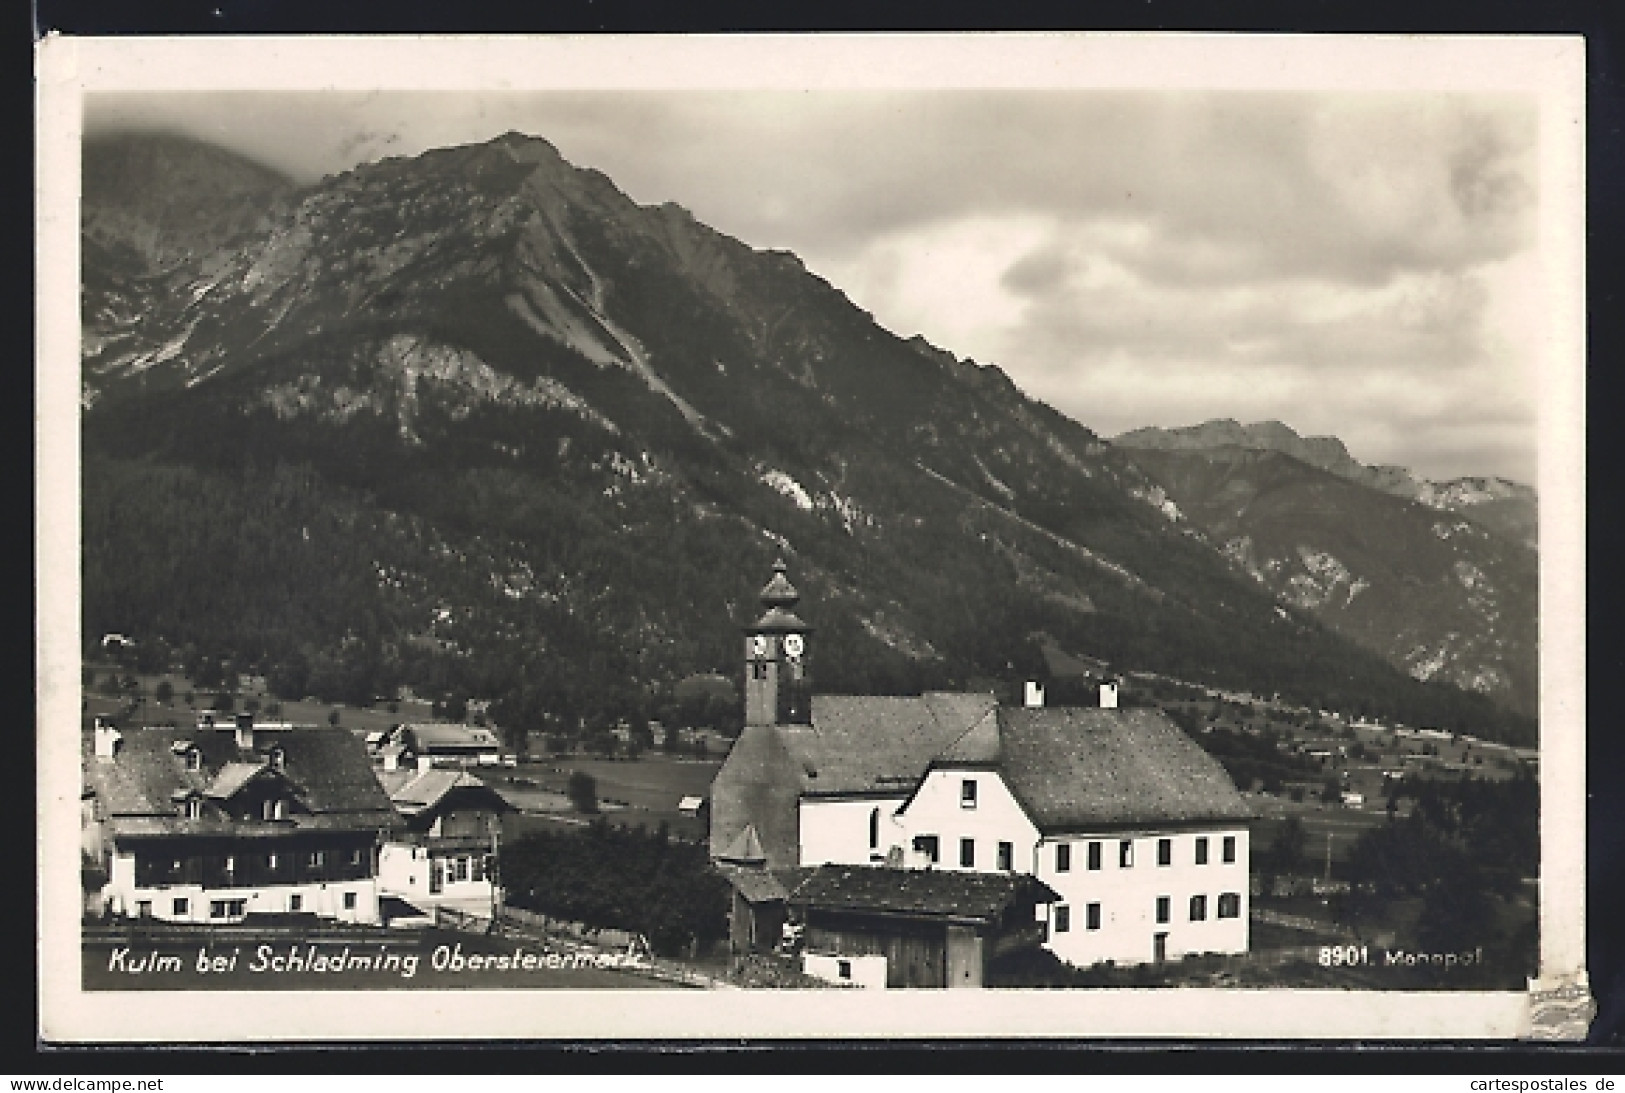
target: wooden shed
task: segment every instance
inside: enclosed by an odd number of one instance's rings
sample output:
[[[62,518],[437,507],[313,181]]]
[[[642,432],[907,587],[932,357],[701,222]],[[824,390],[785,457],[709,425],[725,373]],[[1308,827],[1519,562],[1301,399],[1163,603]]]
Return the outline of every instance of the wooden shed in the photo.
[[[904,988],[983,986],[991,961],[1010,952],[1041,946],[1045,928],[1036,908],[1059,898],[1053,890],[1030,874],[978,873],[827,864],[813,870],[788,897],[791,917],[805,926],[803,961],[808,972],[825,978]]]

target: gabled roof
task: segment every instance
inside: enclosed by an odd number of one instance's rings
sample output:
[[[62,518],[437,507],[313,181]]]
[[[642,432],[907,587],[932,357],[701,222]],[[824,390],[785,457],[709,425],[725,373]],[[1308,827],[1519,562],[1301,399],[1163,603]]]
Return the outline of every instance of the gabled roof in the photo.
[[[449,749],[472,749],[483,750],[500,748],[500,742],[494,733],[482,727],[457,724],[432,722],[428,723],[403,723],[395,739],[407,733],[417,748],[424,750]]]
[[[375,771],[376,776],[392,803],[403,815],[414,816],[437,807],[455,792],[477,797],[482,805],[498,811],[514,811],[513,806],[482,780],[463,771],[433,768],[428,770]]]
[[[813,695],[810,727],[784,729],[785,743],[799,765],[802,792],[817,795],[871,793],[888,793],[904,797],[912,790],[929,763],[996,707],[994,695],[930,693],[915,697]]]
[[[1062,898],[1054,890],[1030,874],[969,872],[926,869],[896,869],[876,866],[824,865],[813,870],[789,896],[791,904],[825,910],[899,914],[976,922],[996,922],[1013,903],[1030,901],[1044,904]]]
[[[92,732],[82,734],[83,771],[98,800],[98,809],[113,836],[225,834],[289,835],[311,830],[375,830],[399,827],[400,820],[377,781],[361,741],[342,728],[292,728],[260,733],[260,751],[240,751],[233,728],[138,728],[124,732],[115,758],[101,758],[94,755]],[[211,810],[196,820],[183,817],[175,802],[196,794],[221,800],[225,789],[234,792],[266,769],[263,753],[275,745],[283,749],[284,767],[276,776],[285,780],[301,806],[280,822],[234,821]],[[193,745],[200,754],[200,770],[187,770],[184,745],[177,753],[176,743]]]
[[[766,855],[754,824],[747,824],[730,843],[715,855],[719,861],[742,864],[761,863],[766,862]]]
[[[998,769],[1039,830],[1047,833],[1096,830],[1108,827],[1215,821],[1243,821],[1255,815],[1221,765],[1159,710],[1147,708],[1000,708]]]
[[[233,796],[258,775],[270,769],[268,764],[261,762],[251,762],[231,761],[223,765],[203,792],[205,796],[218,800],[226,800]]]

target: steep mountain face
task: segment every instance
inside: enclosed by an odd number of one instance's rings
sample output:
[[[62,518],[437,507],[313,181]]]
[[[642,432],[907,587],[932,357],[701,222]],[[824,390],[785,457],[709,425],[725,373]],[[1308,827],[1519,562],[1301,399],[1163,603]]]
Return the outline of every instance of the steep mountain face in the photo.
[[[1495,477],[1468,477],[1445,482],[1433,482],[1415,477],[1407,468],[1391,465],[1365,465],[1354,459],[1340,439],[1331,436],[1303,437],[1279,420],[1243,425],[1233,419],[1214,419],[1197,425],[1175,429],[1148,427],[1129,431],[1111,440],[1115,446],[1140,450],[1205,452],[1225,448],[1280,452],[1308,465],[1371,488],[1461,516],[1504,539],[1535,549],[1538,520],[1536,492],[1529,486]]]
[[[1230,445],[1197,450],[1144,449],[1128,453],[1134,464],[1155,479],[1181,514],[1202,531],[1239,567],[1286,604],[1306,611],[1417,678],[1446,680],[1532,714],[1537,706],[1537,569],[1534,553],[1438,505],[1430,507],[1319,469],[1280,451]]]
[[[821,690],[902,691],[1036,671],[1038,634],[1111,663],[1515,737],[1534,727],[1470,693],[1415,681],[1271,596],[1153,502],[1156,485],[1081,425],[1022,395],[1000,371],[891,334],[788,253],[754,250],[699,223],[677,205],[637,206],[600,173],[569,166],[547,142],[513,133],[487,143],[370,164],[276,199],[260,227],[142,270],[140,307],[92,307],[95,286],[119,278],[131,255],[85,239],[85,633],[135,632],[198,660],[221,656],[269,672],[281,692],[366,697],[397,685],[499,698],[499,719],[528,727],[643,711],[685,673],[735,670],[737,630],[774,555],[787,555],[817,631],[811,664]]]

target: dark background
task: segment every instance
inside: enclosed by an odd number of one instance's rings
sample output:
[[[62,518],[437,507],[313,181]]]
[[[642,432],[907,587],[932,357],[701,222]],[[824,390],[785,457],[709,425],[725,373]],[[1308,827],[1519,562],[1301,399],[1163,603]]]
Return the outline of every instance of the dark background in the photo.
[[[765,1051],[724,1044],[702,1051],[648,1045],[611,1052],[597,1046],[480,1050],[292,1050],[246,1057],[253,1045],[229,1052],[41,1049],[33,1006],[9,1006],[3,1069],[17,1075],[219,1073],[246,1067],[282,1073],[477,1071],[790,1071],[1055,1070],[1304,1072],[1322,1069],[1416,1073],[1621,1073],[1625,1050],[1625,732],[1616,715],[1625,657],[1616,622],[1625,611],[1614,563],[1625,556],[1625,507],[1618,470],[1625,462],[1614,414],[1620,405],[1621,309],[1618,257],[1621,247],[1625,105],[1621,98],[1622,6],[1615,0],[1458,0],[1350,2],[1321,0],[1097,0],[1093,3],[860,3],[844,0],[797,4],[567,0],[504,3],[487,0],[33,0],[31,39],[53,32],[75,35],[408,34],[509,33],[707,33],[785,31],[1142,30],[1419,34],[1582,34],[1587,40],[1589,390],[1587,497],[1588,695],[1588,967],[1599,1010],[1588,1048],[1523,1045],[1324,1045],[1310,1049],[1337,1057],[1312,1057],[1301,1047],[1183,1044],[954,1046],[792,1044]],[[7,802],[14,835],[27,831],[32,779],[19,777]],[[18,946],[5,955],[22,983],[29,958]],[[12,178],[27,170],[27,157],[15,157]],[[25,315],[10,331],[30,329]],[[12,907],[33,905],[18,893]]]

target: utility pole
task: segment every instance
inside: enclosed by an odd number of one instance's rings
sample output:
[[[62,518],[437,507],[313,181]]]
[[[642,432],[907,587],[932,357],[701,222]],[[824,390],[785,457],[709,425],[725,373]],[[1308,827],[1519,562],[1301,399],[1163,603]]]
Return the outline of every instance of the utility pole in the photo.
[[[1333,834],[1331,830],[1327,830],[1326,856],[1325,879],[1328,883],[1331,879],[1332,847]]]

